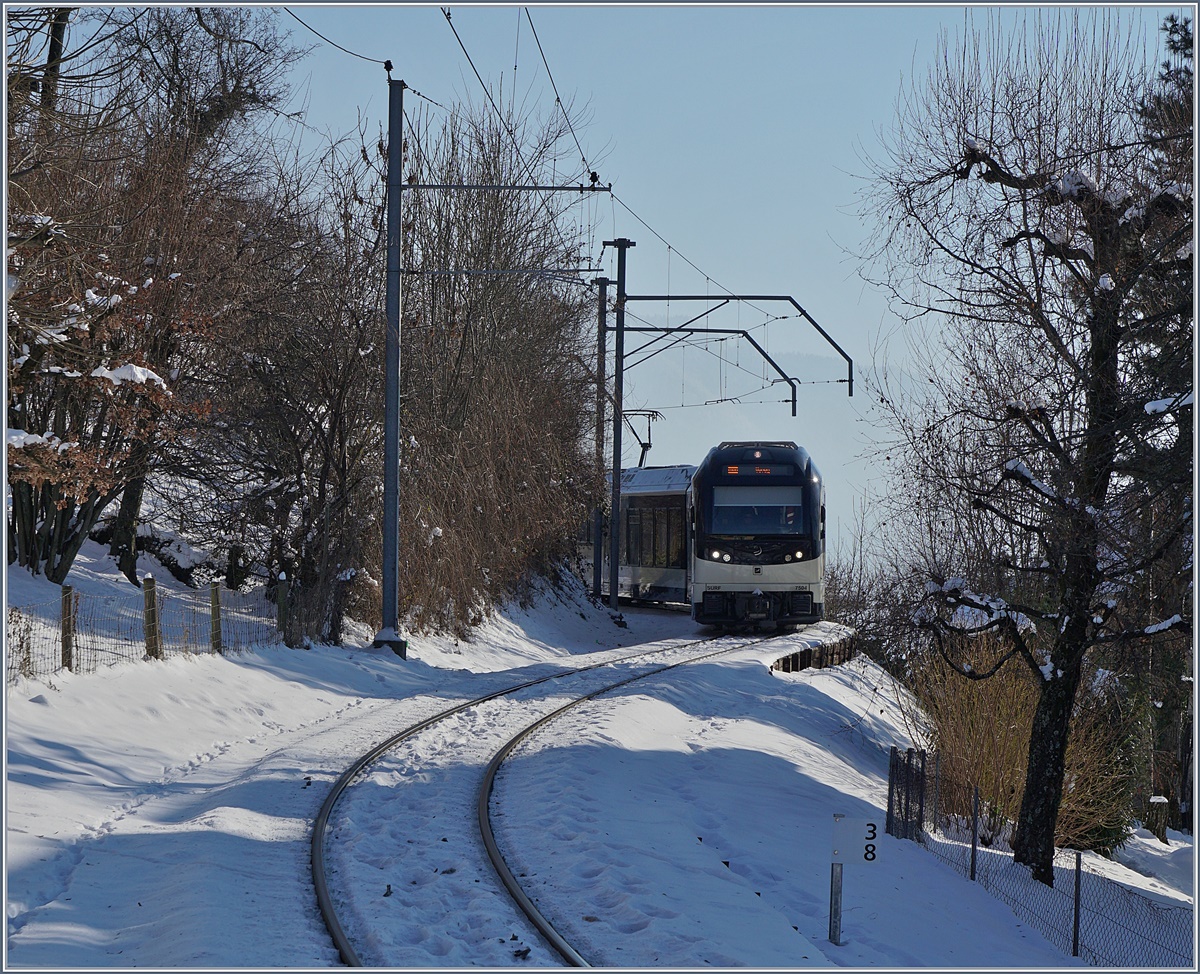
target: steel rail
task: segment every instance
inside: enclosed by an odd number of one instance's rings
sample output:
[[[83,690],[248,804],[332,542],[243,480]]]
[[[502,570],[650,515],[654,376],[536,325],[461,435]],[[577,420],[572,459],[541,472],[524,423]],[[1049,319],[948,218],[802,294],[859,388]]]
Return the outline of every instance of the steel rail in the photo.
[[[310,855],[313,884],[320,913],[343,963],[355,967],[364,966],[336,915],[328,883],[324,847],[329,820],[335,805],[352,781],[371,763],[401,742],[440,721],[477,705],[547,682],[634,659],[640,656],[682,649],[718,638],[711,637],[655,650],[644,650],[620,657],[553,673],[504,688],[443,710],[392,735],[363,754],[334,782],[315,819],[310,844]]]
[[[477,801],[477,815],[484,846],[503,884],[515,901],[541,934],[571,967],[588,967],[592,966],[553,926],[525,892],[508,866],[495,839],[490,820],[489,807],[497,771],[511,752],[540,728],[573,708],[611,691],[677,667],[744,649],[748,645],[774,638],[774,634],[731,648],[726,648],[665,665],[650,671],[632,676],[598,689],[569,702],[529,725],[511,739],[496,753],[487,767]]]

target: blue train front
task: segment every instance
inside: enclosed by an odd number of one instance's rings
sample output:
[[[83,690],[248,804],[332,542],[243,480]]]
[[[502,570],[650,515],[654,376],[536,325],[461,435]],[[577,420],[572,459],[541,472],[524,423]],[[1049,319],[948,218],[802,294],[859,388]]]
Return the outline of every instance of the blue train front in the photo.
[[[824,612],[825,504],[823,481],[807,451],[791,442],[726,442],[712,449],[693,475],[689,497],[689,522],[692,529],[689,589],[692,617],[703,625],[736,627],[770,624],[789,626],[820,621]]]

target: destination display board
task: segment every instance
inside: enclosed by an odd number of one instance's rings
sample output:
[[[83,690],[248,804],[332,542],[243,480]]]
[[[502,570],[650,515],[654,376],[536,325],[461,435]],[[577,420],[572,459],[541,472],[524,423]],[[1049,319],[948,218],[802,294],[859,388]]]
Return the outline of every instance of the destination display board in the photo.
[[[795,467],[791,464],[755,463],[751,464],[730,464],[725,467],[725,473],[729,476],[773,476],[790,477],[795,475]]]

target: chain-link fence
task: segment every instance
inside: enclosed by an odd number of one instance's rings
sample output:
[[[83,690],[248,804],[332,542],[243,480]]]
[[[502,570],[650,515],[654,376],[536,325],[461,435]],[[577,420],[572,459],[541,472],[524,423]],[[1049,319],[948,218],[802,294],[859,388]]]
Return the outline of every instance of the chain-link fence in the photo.
[[[143,591],[119,596],[86,595],[64,586],[61,598],[49,602],[8,607],[6,618],[6,673],[8,686],[25,677],[44,679],[67,670],[77,673],[93,672],[104,666],[182,653],[231,653],[280,643],[277,610],[261,592],[239,593],[213,585],[209,591],[165,593],[147,579]]]
[[[892,748],[886,831],[893,835],[918,841],[930,852],[1010,906],[1014,913],[1065,952],[1102,967],[1190,968],[1194,966],[1194,910],[1150,898],[1091,870],[1077,851],[1059,850],[1055,855],[1053,888],[1033,879],[1029,867],[1015,863],[1010,849],[1011,825],[1006,816],[969,784],[949,780],[940,771],[939,757],[909,748],[905,753]]]

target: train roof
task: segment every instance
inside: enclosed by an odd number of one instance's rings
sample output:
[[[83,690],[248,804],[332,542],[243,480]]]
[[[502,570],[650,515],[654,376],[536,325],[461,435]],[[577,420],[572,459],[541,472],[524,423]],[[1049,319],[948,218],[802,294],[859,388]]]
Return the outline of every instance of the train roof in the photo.
[[[733,448],[774,448],[792,450],[802,449],[795,442],[789,441],[724,441],[716,448],[722,450]]]
[[[706,473],[727,464],[759,462],[770,463],[790,463],[798,466],[798,472],[807,471],[809,475],[821,476],[807,450],[791,441],[765,441],[726,441],[711,449],[701,464],[701,469]]]
[[[676,465],[669,466],[629,468],[622,471],[621,480],[621,494],[681,492],[688,490],[692,478],[697,468],[693,465]]]

